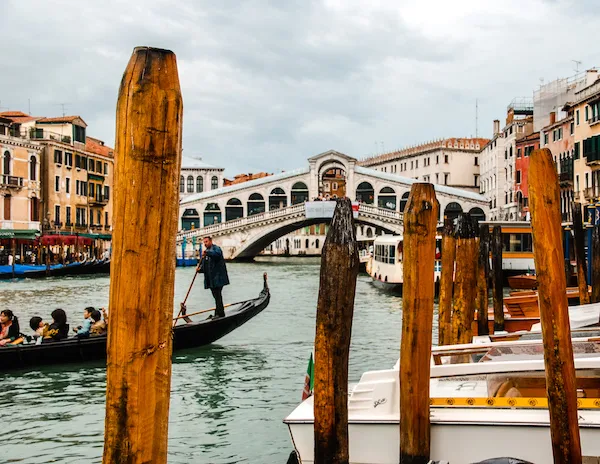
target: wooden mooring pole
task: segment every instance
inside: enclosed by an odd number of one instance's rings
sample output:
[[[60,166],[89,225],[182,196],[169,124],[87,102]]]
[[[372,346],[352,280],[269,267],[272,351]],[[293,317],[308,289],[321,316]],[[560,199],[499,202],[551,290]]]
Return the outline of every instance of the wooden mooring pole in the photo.
[[[476,236],[479,232],[475,228],[469,213],[462,213],[457,217],[456,230],[456,273],[452,320],[452,343],[457,344],[470,343],[472,339],[472,325],[474,318],[477,283],[477,272],[479,251]]]
[[[451,323],[454,276],[454,269],[456,254],[456,240],[454,231],[454,227],[451,220],[446,218],[443,230],[442,241],[442,248],[441,271],[439,295],[438,330],[438,345],[445,345],[450,344],[452,339],[452,327]]]
[[[501,226],[494,226],[492,232],[491,244],[492,260],[492,272],[494,319],[494,332],[504,331],[504,319],[503,296],[502,254],[503,250]]]
[[[110,327],[108,332],[107,389],[103,464],[167,463],[167,437],[171,374],[172,333],[175,263],[175,240],[177,228],[178,188],[181,159],[182,102],[175,54],[168,50],[140,47],[135,49],[123,76],[119,92],[116,117],[115,182],[110,293]]]
[[[592,293],[591,302],[596,303],[600,302],[600,225],[595,225],[593,229],[592,236],[592,261],[591,265],[592,269]]]
[[[577,267],[577,278],[579,293],[580,304],[589,304],[590,302],[587,278],[587,271],[585,251],[583,223],[582,211],[582,207],[581,203],[574,203],[573,215],[574,242]]]
[[[576,382],[567,298],[565,291],[566,283],[564,271],[560,203],[560,191],[558,177],[551,152],[547,149],[533,151],[530,159],[529,176],[529,189],[531,204],[534,256],[537,277],[546,373],[546,385],[549,403],[551,437],[553,449],[554,462],[564,464],[580,464],[582,460],[578,420]]]
[[[348,425],[348,366],[356,283],[359,270],[359,260],[351,201],[347,198],[338,200],[322,252],[315,338],[314,425],[315,464],[347,464],[349,460]]]
[[[490,241],[489,226],[483,223],[479,228],[479,254],[478,265],[477,288],[477,303],[476,305],[478,317],[478,335],[489,335],[488,309],[489,305],[488,286],[490,267],[489,259],[490,247]]]
[[[403,318],[400,359],[400,464],[425,464],[429,462],[430,449],[430,364],[432,337],[434,286],[434,267],[436,239],[436,227],[439,208],[433,185],[422,183],[414,183],[412,188],[404,214],[404,257]]]

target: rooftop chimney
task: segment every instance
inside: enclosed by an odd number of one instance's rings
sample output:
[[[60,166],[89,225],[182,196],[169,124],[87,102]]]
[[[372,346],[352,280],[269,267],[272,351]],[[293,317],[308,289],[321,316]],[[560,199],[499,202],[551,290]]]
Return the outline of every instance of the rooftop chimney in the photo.
[[[500,133],[500,121],[496,119],[496,120],[493,121],[493,135]]]
[[[551,125],[555,124],[556,120],[556,113],[555,111],[551,111],[549,117],[550,115],[550,125]]]
[[[586,71],[586,86],[588,86],[592,84],[597,80],[598,76],[598,70],[596,69],[590,69]]]

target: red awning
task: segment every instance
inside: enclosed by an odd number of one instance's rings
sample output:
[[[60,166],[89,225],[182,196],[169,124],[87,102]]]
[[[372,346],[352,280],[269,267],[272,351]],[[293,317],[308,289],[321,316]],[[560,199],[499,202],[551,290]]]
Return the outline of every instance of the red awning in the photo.
[[[41,244],[46,246],[51,245],[78,245],[90,246],[93,244],[93,240],[91,238],[78,236],[74,235],[45,235],[41,237]]]

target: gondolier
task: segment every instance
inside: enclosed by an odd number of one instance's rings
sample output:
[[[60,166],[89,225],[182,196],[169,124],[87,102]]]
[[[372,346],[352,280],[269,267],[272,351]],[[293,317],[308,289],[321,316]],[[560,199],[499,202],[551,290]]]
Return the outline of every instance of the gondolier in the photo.
[[[221,317],[225,317],[222,294],[222,290],[224,286],[229,284],[229,280],[226,267],[225,262],[221,248],[213,243],[211,236],[203,238],[204,249],[201,261],[197,268],[197,272],[204,273],[204,283],[205,289],[210,289],[214,297],[216,306],[215,311],[215,318]]]

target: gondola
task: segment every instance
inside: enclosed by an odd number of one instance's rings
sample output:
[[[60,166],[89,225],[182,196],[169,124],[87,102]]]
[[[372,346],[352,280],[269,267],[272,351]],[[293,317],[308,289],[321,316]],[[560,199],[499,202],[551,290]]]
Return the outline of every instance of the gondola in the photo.
[[[0,347],[0,367],[2,371],[46,365],[89,361],[106,359],[107,336],[94,336],[87,338],[71,338],[61,341],[43,343],[39,345],[28,344]],[[189,322],[174,326],[173,350],[199,347],[215,342],[242,325],[260,313],[268,306],[270,299],[270,293],[265,275],[263,288],[258,297],[254,299],[234,304],[227,308],[225,317],[205,319],[197,322]]]

